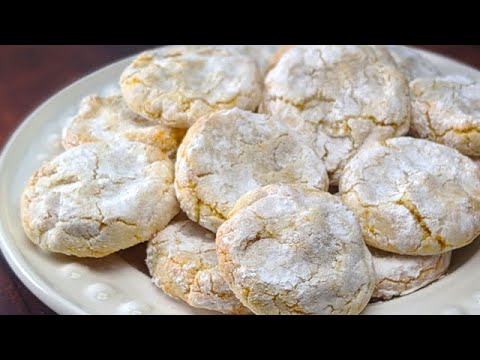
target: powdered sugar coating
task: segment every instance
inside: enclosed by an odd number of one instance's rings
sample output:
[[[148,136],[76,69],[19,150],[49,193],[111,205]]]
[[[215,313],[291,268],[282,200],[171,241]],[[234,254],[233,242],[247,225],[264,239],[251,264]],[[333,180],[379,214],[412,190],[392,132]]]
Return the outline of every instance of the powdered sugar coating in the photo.
[[[100,141],[105,142],[113,142],[123,139],[134,141],[138,141],[158,148],[171,157],[174,157],[179,145],[185,134],[185,130],[169,128],[152,122],[136,114],[128,108],[121,95],[105,97],[95,96],[90,96],[83,99],[78,113],[63,131],[63,146],[67,149],[85,143],[96,142]]]
[[[263,74],[266,74],[269,68],[270,61],[272,57],[275,53],[282,45],[224,45],[227,49],[238,52],[241,54],[248,56],[255,60],[260,69]]]
[[[233,52],[249,57],[254,60],[257,64],[262,74],[266,74],[269,68],[270,60],[275,53],[282,45],[171,45],[171,46],[159,48],[158,50],[162,51],[174,49],[180,49],[185,50],[200,49],[208,47],[213,48],[226,49]]]
[[[81,257],[101,257],[149,240],[169,223],[179,210],[173,187],[173,163],[160,150],[137,142],[118,141],[114,144],[104,143],[83,144],[68,150],[40,168],[32,177],[25,189],[22,198],[22,220],[25,231],[30,240],[45,250]]]
[[[419,78],[432,78],[441,76],[440,70],[432,63],[418,52],[405,46],[391,45],[387,45],[387,47],[398,66],[406,78],[410,82]]]
[[[201,117],[221,109],[230,109],[236,107],[252,111],[256,110],[261,100],[262,92],[262,76],[254,60],[235,52],[213,47],[194,47],[178,46],[144,53],[138,56],[132,64],[122,74],[120,82],[124,98],[130,108],[135,112],[151,120],[156,121],[168,126],[178,128],[188,128]]]
[[[354,215],[336,196],[300,185],[270,185],[247,195],[240,200],[228,220],[219,229],[216,239],[220,270],[230,287],[239,299],[256,314],[358,314],[364,309],[371,297],[374,286],[374,273],[372,259],[363,241],[360,228]]]
[[[348,163],[340,183],[340,192],[344,201],[356,214],[362,226],[365,240],[370,246],[394,253],[409,255],[435,255],[468,245],[480,234],[480,170],[471,159],[448,147],[424,140],[404,137],[389,140],[361,151]]]
[[[411,83],[411,93],[413,104],[412,134],[419,137],[424,138],[452,147],[469,156],[480,156],[480,83],[464,77],[454,76],[431,79],[418,79]]]
[[[182,208],[186,212],[190,219],[215,232],[225,220],[239,198],[249,192],[266,185],[274,183],[299,183],[323,190],[328,189],[328,177],[322,161],[313,149],[304,139],[282,123],[278,118],[260,114],[256,114],[238,109],[220,111],[199,120],[188,132],[177,154],[175,189]]]
[[[250,313],[233,294],[219,272],[214,235],[193,222],[187,220],[171,224],[157,235],[148,245],[146,262],[154,283],[170,296],[184,301],[193,307],[211,310],[229,314],[245,314]]]
[[[408,295],[428,285],[437,280],[446,273],[449,267],[452,253],[450,252],[432,256],[410,256],[388,253],[371,247],[370,251],[373,257],[376,277],[376,284],[373,296],[376,299],[389,300],[395,297]]]
[[[270,114],[275,114],[289,121],[290,125],[311,136],[319,154],[324,160],[333,185],[337,183],[346,163],[362,146],[377,140],[383,140],[405,134],[409,131],[411,110],[407,83],[387,50],[380,46],[334,45],[293,46],[283,54],[274,68],[269,72],[265,81],[265,93],[261,111]]]
[[[295,45],[284,45],[280,47],[279,47],[271,57],[269,63],[269,69],[271,69],[276,66],[283,55],[288,52],[291,48],[295,47]]]

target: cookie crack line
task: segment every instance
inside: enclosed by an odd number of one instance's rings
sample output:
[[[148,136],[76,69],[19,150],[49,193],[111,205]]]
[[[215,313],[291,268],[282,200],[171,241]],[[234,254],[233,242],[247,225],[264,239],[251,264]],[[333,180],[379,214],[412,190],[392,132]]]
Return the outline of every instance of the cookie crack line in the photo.
[[[423,236],[420,243],[415,250],[416,251],[422,247],[424,242],[430,239],[436,242],[440,247],[442,252],[450,247],[448,245],[445,241],[440,234],[433,236],[431,229],[428,226],[424,217],[412,201],[411,202],[405,194],[401,199],[393,203],[405,208],[409,211],[413,218],[420,227],[424,235]]]
[[[443,134],[438,134],[437,136],[441,138],[446,136],[448,133],[453,132],[457,134],[467,134],[476,133],[480,134],[480,126],[479,128],[475,127],[471,126],[473,127],[462,128],[464,129],[454,128],[447,129]]]
[[[407,290],[408,286],[413,282],[424,277],[425,274],[438,270],[440,264],[443,260],[440,254],[434,266],[431,266],[424,269],[421,269],[417,277],[410,276],[409,275],[407,280],[403,280],[399,279],[399,280],[388,277],[383,278],[379,283],[380,284],[381,284],[387,281],[390,282],[403,285],[405,286],[405,290]]]
[[[362,284],[355,292],[351,299],[347,300],[345,304],[345,307],[351,308],[351,304],[356,300],[359,295],[367,285],[368,284]],[[344,299],[344,297],[342,296],[340,297]]]
[[[216,101],[215,103],[211,103],[205,99],[198,97],[188,97],[184,94],[180,94],[181,99],[179,104],[180,108],[179,110],[185,113],[190,111],[196,101],[202,103],[208,107],[212,110],[219,110],[225,107],[229,108],[236,104],[241,97],[252,98],[246,94],[239,94],[235,96],[231,99],[222,101]],[[159,110],[157,113],[153,112],[149,112],[145,109],[143,110],[150,115],[155,115],[157,119],[162,117],[163,111]],[[162,99],[167,93],[162,93],[157,96],[157,99]]]
[[[195,222],[200,223],[201,217],[201,212],[202,208],[207,209],[211,215],[218,218],[224,221],[228,218],[220,212],[215,204],[210,204],[203,201],[198,195],[196,190],[198,184],[194,183],[195,182],[191,182],[187,185],[189,186],[185,185],[178,186],[180,191],[187,189],[191,191],[195,196],[194,200],[195,202],[194,208],[195,216]],[[209,174],[204,176],[209,176]]]
[[[349,122],[352,121],[362,121],[369,122],[378,127],[391,128],[397,136],[403,133],[398,131],[402,127],[394,122],[389,124],[385,122],[387,120],[380,121],[371,115],[360,115],[358,116],[348,116],[333,122],[323,119],[316,121],[308,121],[309,124],[313,125],[314,129],[314,134],[324,133],[329,137],[336,139],[349,139],[354,151],[351,151],[349,156],[348,156],[339,163],[334,170],[329,172],[335,173],[355,155],[355,150],[358,150],[363,145],[364,139],[357,143],[353,136],[353,130]],[[326,144],[321,145],[323,146],[325,152],[321,157],[323,161],[328,158],[330,153],[326,147]]]
[[[442,252],[446,251],[450,247],[440,234],[434,237],[431,230],[425,221],[425,219],[416,206],[404,194],[400,200],[389,202],[384,202],[374,205],[367,204],[361,200],[361,199],[355,188],[359,184],[356,184],[350,188],[348,192],[344,192],[343,195],[353,194],[357,200],[361,207],[378,209],[379,206],[386,205],[396,205],[401,206],[408,210],[414,220],[422,231],[423,235],[419,245],[417,245],[414,251],[418,251],[422,247],[424,242],[431,239],[437,243],[440,247]],[[376,227],[368,222],[363,218],[362,228],[375,238],[383,234],[377,232]],[[386,237],[384,237],[390,245],[392,240]]]
[[[299,110],[302,113],[310,104],[314,102],[321,103],[334,103],[337,101],[333,98],[329,98],[318,92],[311,96],[304,99],[300,102],[296,102],[293,100],[285,98],[287,97],[277,96],[272,96],[267,99],[268,102],[273,101],[279,101],[292,106]]]
[[[480,134],[480,126],[478,127],[471,125],[464,128],[456,128],[454,127],[446,129],[443,133],[440,133],[434,128],[430,114],[430,110],[428,110],[424,113],[424,114],[427,126],[431,133],[432,133],[435,140],[439,140],[443,138],[449,133],[453,132],[457,134],[467,134],[476,133]],[[430,109],[430,104],[426,103],[426,106]]]
[[[430,266],[424,269],[420,269],[420,273],[416,276],[408,276],[407,280],[395,279],[389,277],[385,277],[377,284],[377,288],[381,287],[385,282],[388,282],[400,285],[402,285],[404,289],[402,293],[406,291],[414,291],[416,288],[409,289],[410,284],[413,282],[424,279],[428,273],[439,273],[440,266],[444,260],[443,255],[439,255],[438,258],[433,266]],[[420,284],[417,286],[422,287],[426,286],[426,284]],[[396,295],[401,296],[402,294]]]

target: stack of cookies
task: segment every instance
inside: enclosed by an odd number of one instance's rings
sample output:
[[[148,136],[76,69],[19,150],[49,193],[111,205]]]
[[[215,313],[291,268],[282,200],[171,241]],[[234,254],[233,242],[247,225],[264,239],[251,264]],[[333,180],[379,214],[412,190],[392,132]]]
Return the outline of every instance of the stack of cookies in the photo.
[[[480,158],[480,82],[443,73],[416,52],[403,47],[324,45],[296,46],[252,45],[170,46],[139,55],[120,77],[121,94],[108,97],[90,96],[82,101],[79,112],[62,132],[65,152],[41,167],[31,178],[22,196],[22,221],[28,238],[44,250],[80,257],[102,257],[148,241],[146,260],[153,281],[163,292],[192,306],[228,314],[360,314],[369,302],[407,295],[439,279],[448,269],[453,250],[469,245],[480,235],[480,169],[475,158]]]

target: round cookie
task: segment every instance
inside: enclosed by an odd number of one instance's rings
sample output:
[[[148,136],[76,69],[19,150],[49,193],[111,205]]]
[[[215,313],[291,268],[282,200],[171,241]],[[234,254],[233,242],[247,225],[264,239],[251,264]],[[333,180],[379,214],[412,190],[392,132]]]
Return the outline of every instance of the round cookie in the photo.
[[[192,307],[221,312],[227,314],[247,314],[251,313],[234,295],[221,275],[218,266],[215,241],[215,235],[196,224],[188,220],[171,224],[157,235],[148,245],[146,262],[154,283],[170,296],[184,301]]]
[[[121,139],[140,142],[157,147],[171,157],[174,157],[179,145],[185,134],[185,130],[169,128],[158,124],[155,124],[131,111],[126,104],[120,95],[106,97],[94,96],[89,96],[82,100],[78,114],[72,120],[63,131],[63,146],[67,149],[77,146],[84,143],[99,142],[115,142]]]
[[[363,310],[371,298],[375,283],[372,257],[363,241],[360,227],[353,213],[343,204],[339,198],[327,193],[303,186],[276,184],[260,189],[241,198],[229,218],[219,229],[216,240],[220,270],[232,290],[240,300],[256,314],[272,315],[285,314],[358,314]]]
[[[410,82],[418,78],[433,78],[441,75],[440,70],[432,63],[418,52],[408,47],[396,45],[388,45],[387,47],[398,66],[408,81]]]
[[[172,161],[158,149],[136,142],[118,141],[114,144],[106,143],[83,144],[70,149],[44,165],[33,175],[23,193],[21,206],[23,227],[30,240],[45,250],[80,257],[102,257],[151,239],[171,221],[180,210],[173,188],[174,168]]]
[[[342,199],[356,214],[362,226],[365,240],[370,246],[390,252],[407,255],[435,255],[468,245],[480,234],[480,170],[471,159],[448,147],[424,140],[405,137],[388,140],[361,151],[350,161],[345,170],[339,186]]]
[[[337,184],[345,165],[352,156],[365,144],[406,134],[409,129],[411,112],[408,85],[388,51],[383,47],[378,46],[340,45],[310,45],[308,46],[295,46],[289,49],[281,56],[276,65],[268,74],[265,81],[265,93],[261,111],[270,114],[277,115],[287,120],[294,127],[312,137],[318,152],[324,159],[332,184]]]
[[[261,74],[254,60],[250,58],[228,50],[212,47],[185,47],[180,46],[147,52],[140,55],[133,62],[123,73],[120,80],[121,89],[126,102],[133,111],[153,121],[158,121],[164,125],[176,128],[188,128],[200,117],[222,109],[230,109],[236,107],[252,111],[256,110],[261,100],[263,87]]]
[[[299,135],[286,126],[276,117],[248,112],[238,109],[220,111],[199,120],[188,132],[180,147],[177,155],[175,184],[176,192],[182,208],[192,220],[214,232],[225,220],[239,198],[245,194],[263,186],[275,183],[300,183],[322,190],[328,189],[328,177],[322,161],[311,146]]]
[[[370,248],[373,259],[376,277],[376,285],[372,298],[382,300],[389,300],[395,297],[404,296],[412,293],[432,283],[445,274],[449,267],[452,253],[449,252],[433,256],[413,256],[399,255],[385,252],[374,248]]]
[[[480,156],[480,82],[457,76],[431,79],[419,79],[412,82],[410,86],[412,99],[413,111],[412,126],[411,131],[414,136],[428,139],[452,147],[469,156]]]

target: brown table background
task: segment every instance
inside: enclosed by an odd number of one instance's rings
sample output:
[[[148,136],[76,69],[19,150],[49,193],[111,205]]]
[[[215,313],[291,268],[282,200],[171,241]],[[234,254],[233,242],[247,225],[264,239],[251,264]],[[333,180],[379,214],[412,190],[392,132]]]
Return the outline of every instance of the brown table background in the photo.
[[[153,46],[133,45],[35,45],[0,46],[0,149],[17,126],[36,106],[60,89],[79,78],[107,64]],[[55,314],[51,310],[35,297],[18,279],[0,254],[0,314]],[[420,45],[419,47],[446,55],[480,69],[480,45]]]

